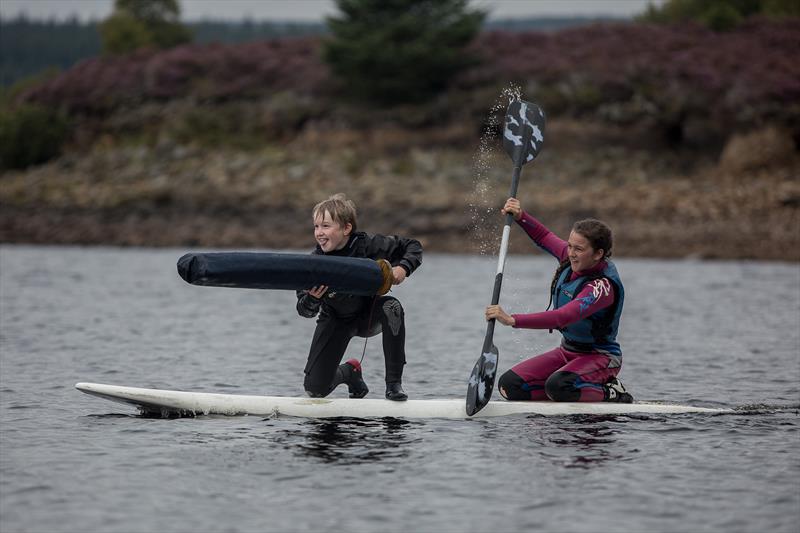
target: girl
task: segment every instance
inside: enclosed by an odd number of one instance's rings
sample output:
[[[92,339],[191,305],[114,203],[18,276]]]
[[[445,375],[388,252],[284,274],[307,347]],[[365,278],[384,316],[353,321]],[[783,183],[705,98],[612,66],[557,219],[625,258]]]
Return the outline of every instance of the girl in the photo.
[[[566,242],[555,235],[531,215],[523,211],[517,198],[509,198],[502,210],[503,214],[510,213],[536,244],[560,261],[551,286],[551,303],[555,309],[537,313],[508,315],[499,305],[488,305],[485,315],[487,320],[494,319],[505,325],[520,328],[560,330],[563,338],[559,347],[517,364],[500,377],[498,384],[501,395],[508,400],[546,400],[575,402],[610,401],[630,403],[634,400],[616,377],[621,368],[622,356],[620,345],[616,340],[624,297],[624,289],[616,268],[611,261],[612,235],[610,228],[600,220],[588,219],[576,222]]]

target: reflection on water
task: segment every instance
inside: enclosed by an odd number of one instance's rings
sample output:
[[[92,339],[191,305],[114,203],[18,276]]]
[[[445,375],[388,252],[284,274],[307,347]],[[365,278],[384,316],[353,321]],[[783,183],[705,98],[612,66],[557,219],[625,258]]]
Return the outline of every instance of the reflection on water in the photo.
[[[571,452],[567,461],[562,465],[568,468],[589,468],[616,459],[620,459],[624,456],[615,449],[616,440],[613,435],[619,430],[612,430],[608,424],[609,420],[589,420],[581,420],[580,425],[574,424],[559,426],[558,431],[548,440],[557,446],[558,450]]]
[[[420,436],[412,437],[412,431],[422,423],[392,418],[374,419],[343,418],[320,420],[310,420],[303,423],[299,429],[286,431],[284,435],[276,440],[300,455],[320,460],[326,463],[352,464],[377,462],[388,459],[406,458],[413,444],[421,440]]]
[[[567,468],[588,469],[599,466],[607,462],[622,459],[627,452],[619,446],[616,436],[620,431],[620,424],[627,417],[611,416],[572,416],[563,418],[536,417],[536,423],[544,426],[537,434],[542,457],[551,462]]]

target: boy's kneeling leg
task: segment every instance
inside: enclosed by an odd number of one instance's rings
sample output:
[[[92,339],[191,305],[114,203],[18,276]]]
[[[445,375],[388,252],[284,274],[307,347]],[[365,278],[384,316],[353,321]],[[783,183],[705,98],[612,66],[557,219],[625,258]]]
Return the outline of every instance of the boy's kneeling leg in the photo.
[[[308,379],[308,374],[304,381],[304,388],[307,395],[313,398],[320,398],[328,396],[333,389],[329,384],[325,386],[320,385],[319,383],[315,383]]]

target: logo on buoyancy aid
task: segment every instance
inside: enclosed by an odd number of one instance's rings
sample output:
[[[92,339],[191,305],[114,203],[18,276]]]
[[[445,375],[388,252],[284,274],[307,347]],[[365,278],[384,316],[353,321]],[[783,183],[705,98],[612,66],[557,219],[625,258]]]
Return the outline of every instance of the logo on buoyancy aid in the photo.
[[[592,303],[603,296],[608,296],[611,291],[611,284],[609,280],[605,278],[600,278],[588,283],[592,289]],[[561,292],[571,300],[575,299],[574,293],[562,287]]]
[[[600,278],[590,283],[590,285],[592,288],[592,292],[595,299],[599,298],[602,296],[608,296],[611,291],[611,284],[609,280],[605,278]]]

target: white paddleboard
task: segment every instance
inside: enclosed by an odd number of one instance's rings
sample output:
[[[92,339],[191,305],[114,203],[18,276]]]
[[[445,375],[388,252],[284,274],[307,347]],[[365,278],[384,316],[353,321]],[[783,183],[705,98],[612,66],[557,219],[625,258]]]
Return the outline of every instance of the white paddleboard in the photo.
[[[464,399],[431,399],[396,402],[383,399],[313,398],[220,394],[163,390],[90,383],[77,383],[76,388],[85,393],[138,407],[141,412],[165,416],[236,415],[274,416],[279,415],[318,418],[342,417],[365,418],[393,417],[406,419],[417,418],[468,418]],[[612,415],[641,413],[664,414],[693,413],[718,413],[730,410],[682,405],[651,403],[636,403],[628,404],[601,402],[594,403],[492,401],[473,417],[489,417],[522,414],[532,414],[558,416],[573,415]]]

